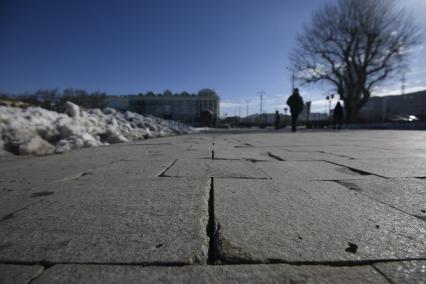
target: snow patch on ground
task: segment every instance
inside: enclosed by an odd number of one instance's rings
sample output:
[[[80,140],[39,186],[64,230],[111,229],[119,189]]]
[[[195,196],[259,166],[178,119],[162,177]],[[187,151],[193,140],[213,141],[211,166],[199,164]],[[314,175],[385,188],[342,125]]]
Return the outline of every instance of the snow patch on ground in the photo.
[[[153,137],[176,135],[194,132],[190,127],[178,122],[165,120],[149,116],[145,116],[128,111],[124,113],[119,112],[112,108],[83,110],[78,106],[70,102],[66,102],[66,114],[59,113],[38,107],[32,107],[25,109],[10,107],[0,106],[0,155],[6,151],[20,155],[42,155],[54,153],[61,153],[84,147],[91,147],[140,140]]]

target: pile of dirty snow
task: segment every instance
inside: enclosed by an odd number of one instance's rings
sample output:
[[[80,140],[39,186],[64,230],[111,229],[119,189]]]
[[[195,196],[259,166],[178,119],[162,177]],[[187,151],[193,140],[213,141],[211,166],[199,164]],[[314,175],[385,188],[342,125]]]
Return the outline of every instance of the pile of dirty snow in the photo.
[[[0,106],[0,152],[6,151],[21,155],[41,155],[53,153],[61,153],[75,149],[86,147],[93,147],[117,143],[140,140],[152,137],[176,135],[191,132],[191,127],[178,122],[165,120],[149,116],[145,116],[128,111],[124,113],[119,112],[112,108],[80,110],[80,107],[70,102],[66,102],[66,114],[59,113],[38,107],[32,107],[25,109],[10,107]]]

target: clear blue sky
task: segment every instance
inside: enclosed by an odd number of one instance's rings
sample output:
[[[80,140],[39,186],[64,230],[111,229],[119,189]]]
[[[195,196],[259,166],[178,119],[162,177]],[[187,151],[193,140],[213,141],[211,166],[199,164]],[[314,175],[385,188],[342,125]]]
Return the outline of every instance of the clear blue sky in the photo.
[[[26,0],[0,0],[0,91],[12,92],[34,91],[41,88],[81,88],[91,91],[101,90],[111,94],[130,94],[152,90],[157,92],[169,89],[175,92],[185,91],[196,92],[201,88],[208,87],[217,90],[222,99],[222,113],[235,114],[239,105],[245,115],[245,99],[250,100],[250,113],[258,111],[258,91],[265,91],[265,107],[267,111],[282,110],[284,99],[290,91],[290,74],[285,68],[288,64],[288,55],[294,46],[296,35],[309,20],[313,11],[326,0],[300,0],[296,1],[272,0],[126,0],[119,1],[99,0]],[[407,77],[412,86],[416,80],[419,89],[426,85],[425,78],[426,60],[417,60],[413,72],[421,72],[418,76]],[[329,91],[326,87],[302,89],[302,93],[307,99],[320,100]],[[421,11],[426,12],[425,0],[406,0],[415,12]]]

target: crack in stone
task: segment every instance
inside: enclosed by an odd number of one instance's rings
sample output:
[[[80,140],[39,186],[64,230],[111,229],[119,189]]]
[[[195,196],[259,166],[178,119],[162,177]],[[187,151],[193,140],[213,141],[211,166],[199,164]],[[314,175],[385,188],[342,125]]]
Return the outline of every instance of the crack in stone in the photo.
[[[166,174],[166,173],[177,161],[177,159],[176,159],[166,167],[158,176],[159,177],[169,177]]]
[[[216,236],[214,208],[214,179],[212,176],[210,179],[210,187],[208,203],[208,221],[206,231],[207,235],[209,239],[208,256],[207,263],[209,264],[213,264],[216,260],[215,244],[216,240],[215,241]]]
[[[337,166],[343,167],[351,171],[360,175],[369,176],[376,176],[387,179],[388,178],[379,175],[368,172],[354,168],[348,166],[333,162],[327,160],[323,160],[323,161],[334,165],[339,165]]]
[[[4,216],[0,219],[0,222],[6,221],[15,217],[15,214],[27,209],[31,206],[40,202],[41,201],[36,201],[38,202],[34,202],[27,205],[22,208],[16,210]]]
[[[285,160],[278,156],[271,153],[272,152],[267,152],[268,155],[272,158],[279,161],[285,161]]]
[[[377,267],[376,266],[375,264],[371,264],[371,267],[375,270],[381,275],[383,276],[385,280],[386,280],[390,283],[394,284],[394,282],[384,273]]]
[[[45,265],[41,265],[40,264],[41,268],[37,273],[33,275],[29,281],[26,283],[28,284],[32,283],[46,271],[49,267],[43,266]]]

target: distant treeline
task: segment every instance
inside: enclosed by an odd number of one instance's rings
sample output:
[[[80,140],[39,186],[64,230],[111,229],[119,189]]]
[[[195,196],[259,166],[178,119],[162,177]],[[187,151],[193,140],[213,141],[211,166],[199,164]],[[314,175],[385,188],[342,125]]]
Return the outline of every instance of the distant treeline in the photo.
[[[55,89],[42,89],[35,92],[36,93],[14,94],[0,93],[0,100],[5,101],[17,101],[33,106],[39,106],[51,110],[62,112],[64,111],[64,105],[67,100],[85,108],[103,108],[107,106],[106,98],[107,94],[99,91],[90,93],[84,90],[69,88],[71,89],[65,89],[62,93]]]

